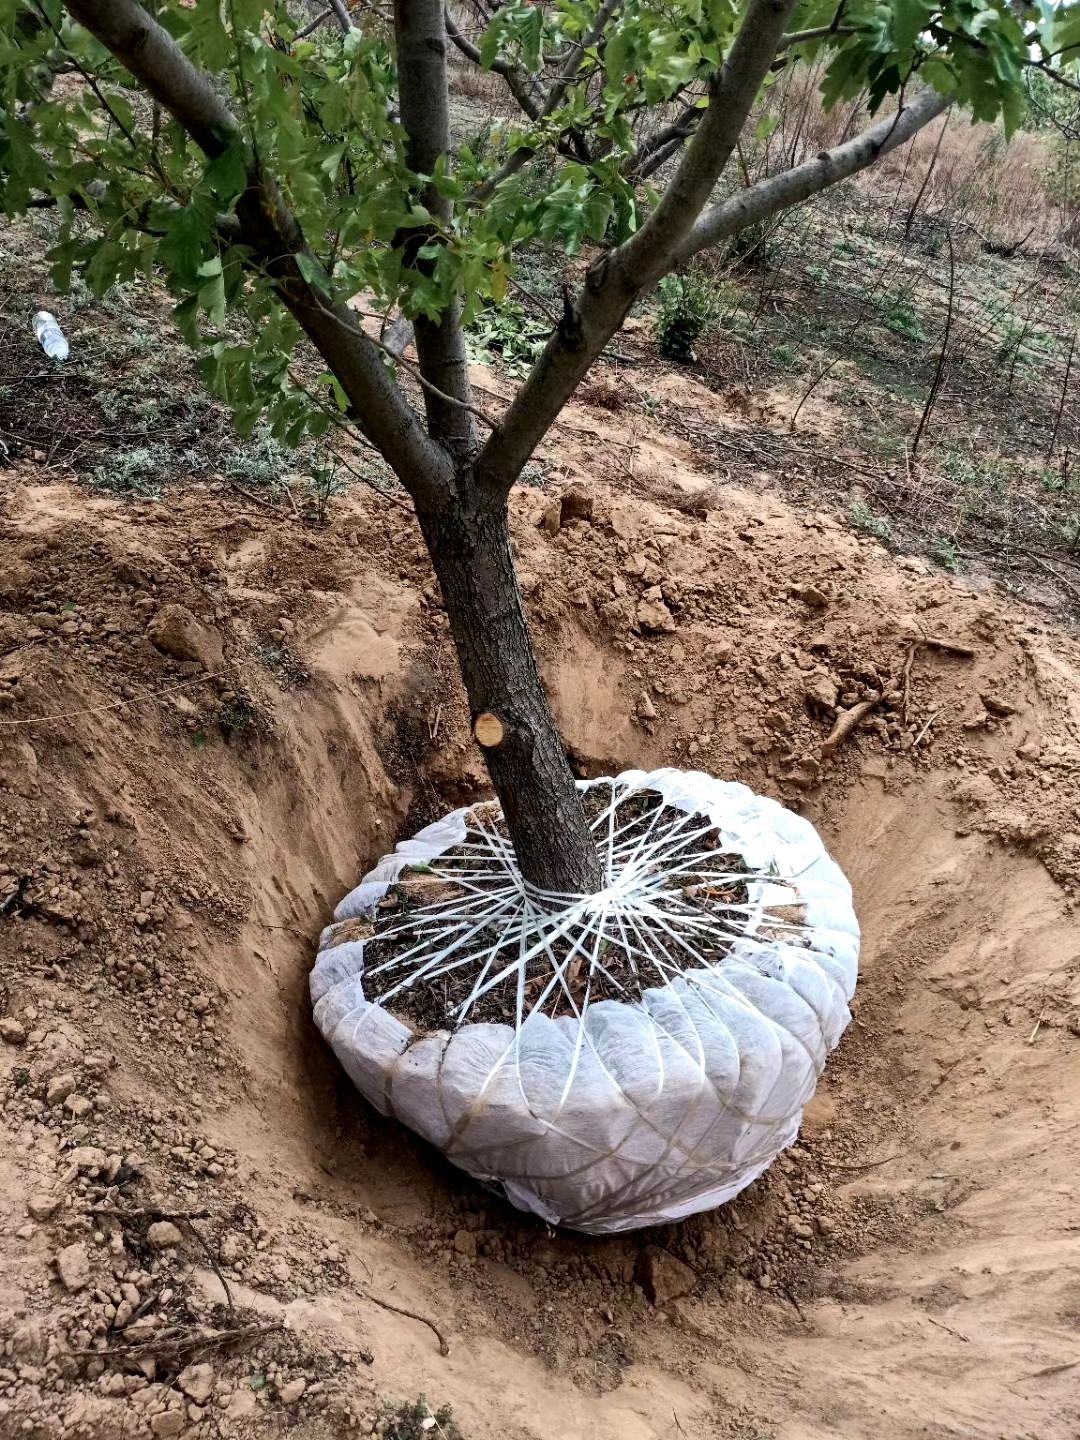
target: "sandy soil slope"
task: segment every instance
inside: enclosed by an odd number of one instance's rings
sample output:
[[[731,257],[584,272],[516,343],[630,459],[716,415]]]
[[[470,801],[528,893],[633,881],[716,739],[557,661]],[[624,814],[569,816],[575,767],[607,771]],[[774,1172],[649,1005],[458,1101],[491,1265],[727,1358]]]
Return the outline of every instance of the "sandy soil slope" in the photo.
[[[337,506],[329,529],[314,532],[211,486],[174,493],[162,504],[120,505],[22,468],[2,474],[6,518],[0,554],[0,1434],[38,1438],[409,1433],[386,1406],[422,1393],[472,1440],[648,1440],[652,1437],[1063,1437],[1073,1435],[1080,1389],[1080,1234],[1075,1203],[1080,1141],[1080,943],[1072,910],[1080,873],[1080,682],[1076,644],[1042,617],[893,557],[822,515],[730,487],[710,496],[678,437],[652,436],[647,472],[622,485],[593,413],[577,408],[547,487],[516,495],[515,533],[524,586],[561,720],[581,773],[674,762],[745,780],[809,814],[853,877],[866,943],[855,1019],[808,1115],[800,1143],[732,1207],[652,1234],[600,1241],[553,1233],[495,1200],[362,1104],[312,1030],[305,995],[314,939],[340,894],[395,838],[483,790],[435,589],[410,517],[361,490]],[[896,691],[825,761],[820,750],[837,711],[885,688]],[[592,521],[537,523],[564,482],[586,483],[596,503]]]

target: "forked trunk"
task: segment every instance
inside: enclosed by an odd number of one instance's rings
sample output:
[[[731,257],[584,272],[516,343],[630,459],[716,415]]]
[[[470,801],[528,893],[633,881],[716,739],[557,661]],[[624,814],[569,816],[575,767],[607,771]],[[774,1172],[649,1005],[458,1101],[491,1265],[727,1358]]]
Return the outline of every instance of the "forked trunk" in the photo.
[[[600,863],[562,743],[538,671],[512,559],[506,504],[466,493],[465,499],[418,508],[420,522],[440,585],[471,708],[474,726],[525,879],[544,890],[571,893],[596,893],[603,885]]]

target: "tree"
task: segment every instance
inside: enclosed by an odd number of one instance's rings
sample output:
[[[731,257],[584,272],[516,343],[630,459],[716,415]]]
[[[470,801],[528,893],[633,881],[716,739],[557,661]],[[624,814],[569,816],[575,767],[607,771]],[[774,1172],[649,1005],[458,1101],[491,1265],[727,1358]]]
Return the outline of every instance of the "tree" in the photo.
[[[175,318],[244,431],[264,413],[290,443],[346,419],[383,455],[412,499],[442,592],[472,712],[524,878],[547,890],[586,894],[602,887],[599,863],[534,658],[511,557],[506,503],[512,486],[565,403],[640,298],[694,255],[875,163],[955,102],[980,118],[1019,122],[1027,67],[1059,78],[1080,40],[1080,5],[1039,8],[996,0],[591,0],[470,0],[467,16],[438,0],[335,0],[315,18],[283,0],[188,0],[146,8],[134,0],[0,0],[0,198],[8,215],[55,202],[62,230],[51,260],[61,286],[77,267],[97,292],[138,273],[163,273],[177,298]],[[482,304],[505,304],[516,255],[535,239],[593,253],[579,290],[569,291],[541,355],[497,421],[483,414],[470,388],[463,327]],[[821,61],[825,104],[864,95],[873,124],[829,152],[752,185],[713,196],[758,100],[785,65]],[[450,120],[450,56],[498,75],[521,113],[494,146],[454,143]],[[400,315],[414,326],[417,363],[406,363],[388,328],[371,336],[351,300],[362,294],[387,325]],[[305,337],[327,368],[315,390],[298,381],[292,355]],[[410,402],[403,375],[420,383],[423,414]]]

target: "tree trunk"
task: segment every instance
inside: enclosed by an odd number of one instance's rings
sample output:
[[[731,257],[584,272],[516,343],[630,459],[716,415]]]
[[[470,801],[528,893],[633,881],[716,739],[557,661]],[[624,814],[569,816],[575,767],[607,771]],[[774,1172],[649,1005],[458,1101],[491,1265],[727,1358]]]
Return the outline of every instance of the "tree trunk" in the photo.
[[[594,893],[604,886],[600,863],[562,743],[540,677],[525,618],[512,558],[505,501],[486,498],[462,483],[460,496],[418,509],[420,524],[436,570],[477,732],[524,878],[542,889],[568,893]]]

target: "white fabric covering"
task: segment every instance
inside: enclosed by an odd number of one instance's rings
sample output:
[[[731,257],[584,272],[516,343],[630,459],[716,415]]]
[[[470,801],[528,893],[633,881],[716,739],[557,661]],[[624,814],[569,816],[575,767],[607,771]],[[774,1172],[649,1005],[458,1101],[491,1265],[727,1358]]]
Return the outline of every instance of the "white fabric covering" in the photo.
[[[509,847],[462,809],[429,826],[384,858],[338,906],[310,978],[315,1021],[359,1089],[376,1108],[408,1125],[471,1175],[499,1186],[516,1206],[588,1233],[607,1233],[672,1221],[730,1200],[792,1143],[825,1061],[850,1019],[848,1004],[856,983],[859,934],[848,883],[809,822],[742,785],[668,768],[581,783],[610,787],[610,811],[641,789],[659,792],[665,807],[648,845],[619,843],[617,828],[604,829],[609,888],[597,897],[546,897],[521,884]],[[420,866],[427,876],[454,847],[471,847],[502,887],[498,901],[477,893],[440,932],[435,965],[477,967],[470,1004],[530,946],[535,953],[556,930],[564,947],[551,953],[553,984],[561,984],[557,955],[572,938],[581,962],[601,964],[602,938],[630,934],[643,963],[651,925],[675,925],[687,958],[683,971],[652,969],[640,1000],[587,999],[556,1019],[518,1000],[517,1024],[472,1023],[466,1011],[456,1029],[418,1035],[391,1013],[392,995],[375,1004],[364,993],[365,944],[352,921],[370,916],[389,889]],[[664,847],[695,857],[684,838],[718,829],[721,852],[740,855],[751,873],[737,937],[720,965],[694,961],[694,940],[711,916],[694,912],[653,862]],[[494,911],[510,938],[494,949],[486,939],[475,961],[461,937]]]

